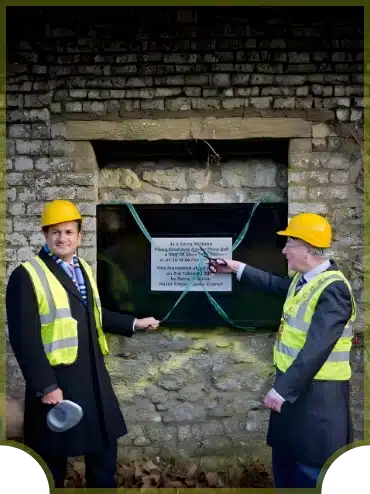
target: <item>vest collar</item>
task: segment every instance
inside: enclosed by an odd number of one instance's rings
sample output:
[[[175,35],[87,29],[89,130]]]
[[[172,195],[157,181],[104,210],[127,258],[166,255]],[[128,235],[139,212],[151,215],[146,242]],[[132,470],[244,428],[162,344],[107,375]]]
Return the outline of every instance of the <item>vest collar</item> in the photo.
[[[38,254],[38,255],[46,265],[48,268],[63,286],[65,289],[76,297],[83,303],[85,303],[78,289],[74,283],[64,271],[42,248]],[[81,265],[81,268],[87,289],[88,299],[90,298],[89,285],[86,274]]]

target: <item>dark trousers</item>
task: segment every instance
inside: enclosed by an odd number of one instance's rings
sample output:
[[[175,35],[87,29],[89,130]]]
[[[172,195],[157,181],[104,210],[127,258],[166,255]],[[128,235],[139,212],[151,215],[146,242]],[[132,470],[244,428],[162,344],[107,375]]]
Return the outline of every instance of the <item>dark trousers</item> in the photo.
[[[86,488],[115,488],[116,486],[115,478],[117,457],[117,444],[116,442],[100,453],[85,455],[85,468]],[[49,468],[54,478],[55,488],[63,488],[67,469],[67,457],[53,457],[45,455],[41,455]]]
[[[296,462],[297,461],[285,454],[272,449],[272,466],[274,478],[275,488],[315,488],[321,468],[314,467]]]

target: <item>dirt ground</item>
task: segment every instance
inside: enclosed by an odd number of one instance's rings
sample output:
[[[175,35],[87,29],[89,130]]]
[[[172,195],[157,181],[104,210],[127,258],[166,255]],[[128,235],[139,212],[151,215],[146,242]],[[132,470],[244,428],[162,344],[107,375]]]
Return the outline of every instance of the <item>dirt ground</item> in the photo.
[[[271,474],[264,465],[258,462],[246,466],[242,466],[234,469],[233,473],[211,471],[207,472],[200,469],[195,463],[189,466],[186,471],[181,471],[172,465],[161,462],[155,462],[149,460],[137,461],[127,464],[118,464],[117,471],[117,487],[134,488],[148,487],[155,488],[215,488],[228,487],[239,488],[243,487],[250,488],[262,488],[273,487],[273,482]],[[84,487],[84,465],[83,461],[76,461],[70,465],[65,487],[72,488]]]

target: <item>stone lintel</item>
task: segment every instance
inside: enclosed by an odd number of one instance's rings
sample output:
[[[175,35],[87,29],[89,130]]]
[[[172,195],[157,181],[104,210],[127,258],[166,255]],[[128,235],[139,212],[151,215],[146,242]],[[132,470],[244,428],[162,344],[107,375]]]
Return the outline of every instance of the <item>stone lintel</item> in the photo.
[[[214,117],[200,118],[181,119],[127,119],[119,121],[108,121],[104,120],[87,122],[82,120],[66,121],[66,139],[74,141],[89,141],[98,139],[115,140],[156,140],[160,139],[183,140],[194,138],[199,139],[224,139],[269,138],[311,138],[313,124],[300,118],[243,118],[239,117],[229,118],[218,118]]]

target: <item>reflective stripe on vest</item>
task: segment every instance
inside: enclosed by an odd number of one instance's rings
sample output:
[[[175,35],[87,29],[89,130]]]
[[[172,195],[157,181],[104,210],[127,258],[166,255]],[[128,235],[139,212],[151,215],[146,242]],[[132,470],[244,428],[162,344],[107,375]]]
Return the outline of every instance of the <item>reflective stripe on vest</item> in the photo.
[[[307,322],[304,317],[307,311],[309,305],[312,299],[316,295],[316,291],[311,290],[309,297],[305,298],[302,303],[299,304],[296,316],[290,315],[289,313],[284,316],[284,320],[291,326],[299,328],[299,330],[307,332],[310,326],[310,322]],[[343,278],[335,274],[322,278],[315,286],[315,288],[319,288],[323,285],[330,284],[327,282],[338,281],[343,281]],[[349,322],[342,333],[342,337],[352,337],[353,326],[352,322]],[[294,292],[297,283],[294,283]]]
[[[314,379],[331,380],[344,380],[349,379],[351,374],[350,361],[350,350],[352,345],[353,329],[353,324],[356,317],[356,306],[353,296],[351,286],[344,276],[340,271],[326,271],[316,276],[315,279],[303,286],[299,292],[295,294],[296,285],[301,275],[297,274],[293,277],[283,309],[282,323],[274,347],[274,362],[281,371],[285,372],[295,360],[304,346],[317,302],[323,290],[334,281],[343,281],[349,289],[352,302],[352,314],[334,348],[321,368],[314,377]]]
[[[72,317],[71,312],[69,307],[65,308],[57,309],[53,298],[51,290],[44,271],[41,267],[39,263],[35,258],[28,262],[30,263],[37,273],[45,293],[46,298],[49,309],[49,313],[44,315],[40,315],[41,324],[48,324],[52,322],[57,319],[68,317]]]
[[[45,353],[51,365],[72,364],[76,360],[78,352],[78,338],[77,321],[72,317],[67,293],[65,289],[59,281],[49,269],[39,256],[37,256],[30,261],[23,264],[23,266],[28,272],[31,278],[36,294],[41,326],[41,335]],[[94,297],[94,314],[98,337],[99,344],[103,354],[108,354],[108,346],[102,328],[102,315],[100,302],[98,292],[92,274],[91,268],[83,260],[79,259],[84,267],[89,267],[85,270],[93,289]]]

